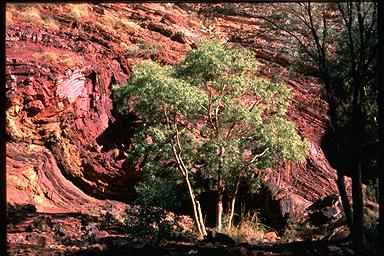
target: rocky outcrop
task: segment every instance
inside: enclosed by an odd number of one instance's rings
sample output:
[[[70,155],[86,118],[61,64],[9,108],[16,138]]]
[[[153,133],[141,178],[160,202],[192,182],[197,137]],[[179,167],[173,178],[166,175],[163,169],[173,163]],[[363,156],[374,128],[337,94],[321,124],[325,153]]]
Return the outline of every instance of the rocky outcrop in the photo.
[[[337,193],[336,172],[331,168],[319,145],[327,127],[327,108],[322,87],[316,78],[288,72],[292,60],[275,49],[280,39],[277,35],[273,44],[264,35],[263,20],[243,17],[236,13],[224,13],[213,10],[208,16],[199,11],[199,5],[187,4],[93,4],[71,5],[36,5],[32,8],[21,5],[8,5],[8,12],[12,13],[12,24],[7,27],[6,35],[7,53],[7,81],[6,85],[7,107],[7,179],[8,201],[14,203],[34,203],[40,211],[56,211],[62,209],[74,209],[94,202],[92,197],[114,199],[127,202],[134,198],[134,186],[141,178],[139,168],[131,167],[127,159],[134,125],[138,119],[134,116],[123,116],[116,114],[113,105],[110,85],[129,81],[131,67],[140,60],[150,58],[162,64],[176,64],[184,57],[187,51],[194,47],[199,39],[217,37],[230,43],[239,43],[255,51],[260,62],[259,75],[281,80],[284,85],[292,88],[293,94],[288,117],[296,123],[300,134],[311,142],[309,154],[305,163],[282,163],[275,168],[264,171],[261,175],[262,181],[274,183],[281,192],[278,197],[274,195],[275,200],[289,200],[285,212],[296,212],[322,196]],[[30,19],[32,9],[40,18]],[[305,69],[317,73],[310,65]]]

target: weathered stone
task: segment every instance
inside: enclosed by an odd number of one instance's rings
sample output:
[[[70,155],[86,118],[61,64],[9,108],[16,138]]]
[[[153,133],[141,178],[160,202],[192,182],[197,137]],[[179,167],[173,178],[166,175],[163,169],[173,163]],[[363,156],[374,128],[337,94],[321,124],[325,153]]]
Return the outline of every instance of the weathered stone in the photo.
[[[280,74],[282,84],[292,89],[292,98],[287,117],[296,123],[299,134],[311,142],[307,159],[302,163],[281,162],[273,169],[263,171],[260,176],[263,183],[270,182],[276,185],[278,193],[271,194],[271,201],[276,201],[279,209],[269,211],[281,221],[286,212],[292,215],[298,214],[312,202],[326,195],[337,193],[336,172],[329,164],[320,146],[322,138],[326,131],[328,120],[324,89],[316,78],[299,74],[289,74],[289,68],[293,60],[278,52],[270,42],[286,42],[281,35],[266,39],[261,19],[220,14],[207,27],[197,16],[200,5],[166,5],[155,3],[147,5],[133,4],[113,4],[92,6],[86,5],[90,11],[87,18],[81,17],[76,29],[70,25],[75,23],[67,15],[67,9],[54,5],[35,4],[36,9],[42,13],[50,13],[60,29],[47,31],[42,24],[31,24],[18,15],[12,26],[8,26],[6,32],[7,54],[6,73],[7,118],[6,131],[9,142],[7,146],[7,200],[12,203],[22,203],[33,202],[39,210],[55,212],[65,210],[87,210],[91,204],[98,209],[105,204],[93,198],[108,198],[128,202],[135,198],[134,185],[143,178],[138,164],[135,168],[129,167],[126,157],[129,153],[131,138],[138,117],[118,115],[114,109],[110,85],[124,83],[130,79],[130,67],[143,58],[126,54],[126,48],[134,44],[145,44],[157,47],[157,55],[149,57],[162,64],[176,64],[184,58],[189,48],[184,42],[191,37],[196,41],[217,36],[223,41],[236,42],[254,51],[260,62],[258,73],[262,76],[273,78]],[[136,25],[134,33],[125,33],[127,29],[123,25],[100,24],[100,16],[107,13],[119,20],[126,20]],[[26,179],[21,172],[33,168],[37,179]],[[215,8],[211,8],[208,15],[215,16]],[[350,183],[347,179],[346,189],[350,194]],[[163,24],[158,13],[163,15]],[[258,12],[263,15],[263,7]],[[313,68],[308,64],[305,69]],[[46,56],[40,53],[52,53]],[[117,157],[111,157],[118,151]]]
[[[340,217],[341,210],[339,207],[339,196],[334,194],[332,195],[328,195],[323,198],[316,201],[306,209],[309,213],[308,216],[310,220],[315,226],[319,226],[328,223],[337,218]]]

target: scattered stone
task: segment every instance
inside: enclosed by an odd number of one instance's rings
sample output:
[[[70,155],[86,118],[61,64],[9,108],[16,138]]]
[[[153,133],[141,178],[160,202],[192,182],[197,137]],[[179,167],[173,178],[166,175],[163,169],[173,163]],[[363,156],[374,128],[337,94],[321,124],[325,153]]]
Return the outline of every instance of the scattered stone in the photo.
[[[173,40],[180,43],[184,44],[188,42],[187,41],[184,33],[183,33],[179,31],[180,32],[176,32],[171,38],[171,40]]]
[[[339,196],[335,194],[331,194],[331,195],[326,196],[316,201],[306,209],[309,211],[312,211],[321,210],[328,207],[333,207],[337,202],[339,198]]]
[[[276,242],[276,241],[278,238],[277,234],[275,233],[277,232],[272,231],[270,232],[268,232],[264,234],[264,238],[270,242]]]
[[[330,222],[338,217],[339,217],[341,211],[338,207],[338,195],[333,194],[325,197],[316,201],[306,209],[309,213],[308,216],[312,224],[316,226],[320,226],[322,225]]]
[[[327,255],[343,255],[343,251],[342,250],[339,246],[331,245],[327,247]]]
[[[243,256],[247,255],[247,249],[241,246],[240,247],[236,247],[228,248],[228,254],[231,256]]]
[[[343,247],[343,255],[348,256],[353,256],[355,255],[355,251],[352,249],[351,248]]]
[[[54,231],[56,235],[58,235],[62,237],[67,236],[68,234],[67,230],[60,224],[58,223],[54,223],[56,224],[53,224],[52,230]]]
[[[91,223],[89,223],[85,228],[85,232],[86,230],[85,234],[88,236],[95,236],[96,234],[99,230],[96,226],[95,224]]]
[[[205,241],[208,242],[215,244],[215,243],[219,243],[229,245],[234,245],[236,242],[232,238],[225,234],[217,232],[218,231],[213,230],[211,232],[210,230],[205,238]]]

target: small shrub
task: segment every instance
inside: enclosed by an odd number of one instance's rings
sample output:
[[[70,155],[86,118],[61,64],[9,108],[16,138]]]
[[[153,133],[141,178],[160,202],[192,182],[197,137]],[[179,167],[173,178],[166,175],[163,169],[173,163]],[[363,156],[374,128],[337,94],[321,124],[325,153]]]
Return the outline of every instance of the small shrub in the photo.
[[[376,179],[370,180],[367,186],[366,187],[366,193],[368,198],[372,201],[377,203],[378,201],[379,191],[378,186],[379,188],[379,183],[377,177]]]
[[[365,242],[366,254],[364,255],[377,255],[376,253],[377,243],[379,238],[378,237],[378,231],[379,225],[378,227],[379,214],[377,210],[373,210],[366,208],[364,209],[363,222],[363,230],[365,238]]]
[[[298,221],[294,223],[290,223],[285,230],[284,237],[283,235],[283,240],[290,242],[293,241],[298,241],[309,240],[307,241],[320,240],[326,238],[324,237],[329,237],[333,234],[334,228],[331,226],[333,225],[325,224],[317,227],[313,225],[309,219],[304,219]]]
[[[366,254],[364,255],[377,255],[377,249],[378,235],[378,231],[379,225],[378,221],[370,221],[364,223],[364,228],[365,242]]]
[[[88,214],[92,216],[93,215],[100,215],[100,210],[97,206],[93,205],[89,205],[91,206],[88,208]]]
[[[127,231],[132,234],[141,238],[145,245],[156,246],[163,244],[167,241],[191,241],[197,238],[194,232],[185,229],[181,223],[180,216],[175,215],[162,209],[158,207],[141,206],[137,213],[136,220],[132,224],[132,212],[128,212],[127,215],[131,215],[126,219],[131,221],[127,222]]]
[[[285,230],[284,237],[283,235],[283,240],[290,242],[293,241],[301,241],[311,236],[311,232],[309,231],[313,229],[313,226],[307,221],[298,221],[300,222],[290,223]]]
[[[35,230],[42,231],[46,231],[50,229],[50,226],[52,226],[52,223],[50,218],[46,216],[38,216],[34,221],[34,223],[32,225],[32,230],[37,229]]]

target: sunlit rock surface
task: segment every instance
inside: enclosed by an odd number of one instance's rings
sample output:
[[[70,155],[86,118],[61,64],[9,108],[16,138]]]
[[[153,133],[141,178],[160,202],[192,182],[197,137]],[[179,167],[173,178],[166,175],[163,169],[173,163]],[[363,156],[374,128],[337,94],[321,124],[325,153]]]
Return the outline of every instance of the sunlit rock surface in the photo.
[[[328,163],[320,146],[321,140],[327,128],[327,107],[323,88],[316,77],[288,73],[293,60],[278,51],[278,46],[285,43],[281,35],[266,37],[264,21],[253,17],[243,17],[240,13],[218,14],[217,9],[191,4],[166,4],[150,3],[145,4],[82,4],[82,11],[78,13],[73,5],[10,5],[7,11],[12,12],[12,23],[7,27],[6,36],[7,79],[6,84],[7,106],[7,200],[11,203],[26,203],[35,204],[39,212],[76,211],[87,208],[89,204],[103,205],[103,199],[108,199],[128,202],[135,197],[134,186],[141,178],[139,167],[129,167],[127,161],[133,128],[139,120],[134,116],[120,116],[113,108],[111,85],[129,80],[132,66],[143,59],[152,59],[162,64],[175,64],[182,60],[187,52],[196,46],[197,40],[218,37],[224,42],[238,43],[253,50],[260,62],[259,72],[262,76],[279,80],[294,91],[287,117],[295,122],[301,136],[308,139],[311,144],[307,159],[304,163],[281,163],[275,168],[264,171],[261,176],[263,182],[272,182],[280,194],[272,197],[279,203],[282,212],[300,212],[312,202],[326,195],[337,193],[336,172]],[[26,14],[33,9],[39,13],[41,20],[28,20]],[[316,69],[307,64],[303,68],[306,74],[316,74]],[[265,13],[265,7],[261,6],[255,16]]]

